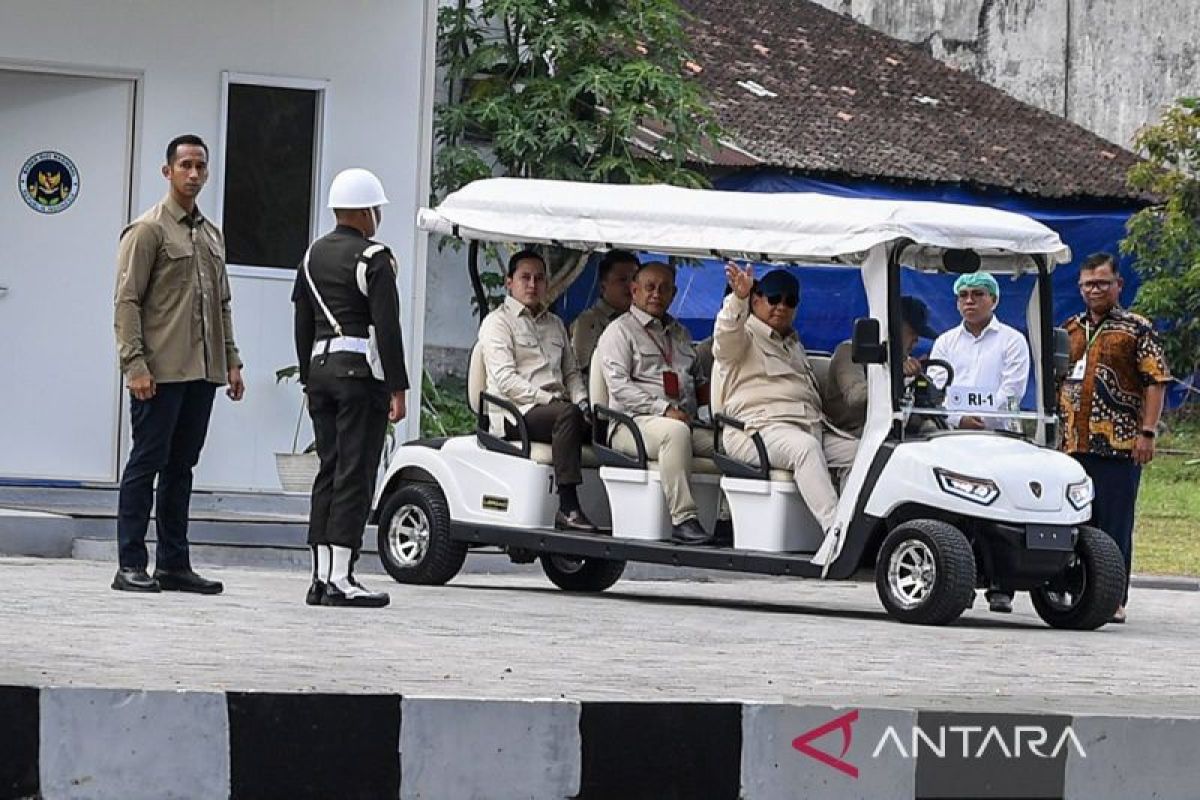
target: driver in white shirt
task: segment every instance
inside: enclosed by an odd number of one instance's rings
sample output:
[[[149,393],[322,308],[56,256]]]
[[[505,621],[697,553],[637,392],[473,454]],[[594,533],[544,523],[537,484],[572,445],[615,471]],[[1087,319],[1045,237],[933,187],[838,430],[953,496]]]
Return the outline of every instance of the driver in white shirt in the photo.
[[[1030,366],[1030,355],[1027,342],[1020,332],[998,320],[994,313],[999,301],[999,287],[995,278],[985,271],[961,275],[954,283],[957,306],[963,320],[962,324],[943,333],[935,341],[930,356],[931,360],[939,359],[950,363],[954,371],[953,385],[962,389],[970,387],[975,395],[990,399],[978,410],[1004,410],[1016,407],[1025,394]],[[959,418],[951,417],[951,423],[960,428],[977,430],[1005,428],[1005,421],[965,413]],[[933,372],[945,372],[934,367],[929,371],[938,383],[942,379]]]

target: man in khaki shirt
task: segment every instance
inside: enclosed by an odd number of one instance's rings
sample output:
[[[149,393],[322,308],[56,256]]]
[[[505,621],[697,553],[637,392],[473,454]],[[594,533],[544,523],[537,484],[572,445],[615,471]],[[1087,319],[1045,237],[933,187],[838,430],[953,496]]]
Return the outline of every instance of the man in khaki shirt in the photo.
[[[610,250],[601,260],[598,267],[598,277],[600,296],[592,307],[581,313],[575,320],[570,329],[573,349],[582,374],[588,375],[592,356],[600,336],[610,323],[629,309],[632,299],[630,284],[633,275],[641,264],[636,255],[626,250]]]
[[[131,398],[133,446],[121,480],[118,515],[119,569],[111,587],[125,591],[152,592],[171,590],[216,594],[223,590],[222,583],[202,578],[191,569],[187,534],[192,475],[205,439],[216,388],[228,383],[227,394],[235,402],[243,396],[242,363],[233,337],[229,285],[224,262],[224,244],[220,230],[197,210],[196,199],[208,177],[208,149],[199,136],[177,136],[168,146],[162,173],[169,183],[168,196],[124,229],[120,240],[115,301],[115,332],[120,363]],[[155,577],[148,576],[145,539],[152,503],[155,507],[157,544]]]
[[[560,529],[590,532],[597,531],[580,507],[576,488],[582,483],[582,447],[589,440],[590,428],[586,415],[587,393],[571,348],[564,323],[546,307],[547,275],[544,259],[532,250],[515,253],[508,263],[506,284],[509,294],[502,305],[486,316],[479,330],[479,343],[487,375],[486,390],[515,404],[524,418],[530,440],[550,443],[559,501],[554,525]],[[506,420],[503,412],[493,407],[489,411],[493,432],[515,437],[516,425]]]
[[[799,282],[785,270],[770,271],[756,284],[751,269],[740,269],[731,263],[726,266],[726,274],[733,291],[727,296],[714,324],[714,357],[721,374],[725,414],[745,423],[747,432],[760,432],[773,468],[791,470],[801,496],[826,533],[834,526],[838,499],[828,469],[846,469],[852,464],[858,440],[832,428],[824,421],[819,387],[793,325],[799,300]],[[749,436],[737,430],[727,430],[723,444],[730,455],[745,461],[755,461],[755,451]]]
[[[665,263],[653,262],[642,266],[632,280],[632,308],[607,327],[599,340],[594,357],[600,359],[612,407],[633,417],[644,439],[649,458],[656,459],[673,526],[672,540],[684,544],[705,544],[713,539],[699,523],[697,506],[689,485],[693,455],[712,456],[713,448],[711,431],[691,428],[697,414],[696,383],[702,383],[689,331],[667,313],[676,291],[674,269]],[[632,434],[620,428],[612,438],[613,447],[632,454],[636,452]]]

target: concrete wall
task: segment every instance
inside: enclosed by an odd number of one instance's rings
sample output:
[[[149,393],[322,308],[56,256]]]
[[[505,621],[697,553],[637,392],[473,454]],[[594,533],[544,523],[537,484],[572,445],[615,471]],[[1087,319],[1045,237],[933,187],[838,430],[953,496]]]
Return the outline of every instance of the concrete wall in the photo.
[[[1116,144],[1129,147],[1138,127],[1157,120],[1163,107],[1181,95],[1200,93],[1200,5],[1196,0],[814,0],[821,5],[849,16],[889,35],[918,44],[940,60],[967,71],[1026,102],[1066,117]]]
[[[350,166],[366,166],[381,176],[391,200],[378,236],[392,247],[399,260],[403,331],[412,374],[417,377],[425,327],[414,324],[414,309],[425,305],[424,274],[412,266],[424,261],[425,241],[412,224],[418,206],[428,199],[429,126],[431,122],[433,0],[352,0],[338,5],[309,0],[272,0],[250,3],[235,0],[81,3],[65,0],[0,0],[0,66],[86,73],[104,72],[130,76],[138,81],[132,189],[134,216],[164,196],[166,186],[159,172],[164,144],[180,132],[197,132],[214,148],[212,177],[200,200],[201,209],[221,221],[222,73],[229,72],[326,82],[325,119],[316,203],[323,210],[329,182],[338,171]],[[294,273],[290,270],[231,266],[234,324],[246,367],[247,399],[235,405],[219,397],[196,485],[228,489],[278,489],[272,452],[290,449],[301,398],[297,385],[275,386],[274,369],[295,362],[290,295]],[[111,297],[97,297],[95,308],[80,311],[111,316]],[[333,227],[331,215],[322,210],[319,234]],[[410,415],[411,435],[417,435],[417,414]]]

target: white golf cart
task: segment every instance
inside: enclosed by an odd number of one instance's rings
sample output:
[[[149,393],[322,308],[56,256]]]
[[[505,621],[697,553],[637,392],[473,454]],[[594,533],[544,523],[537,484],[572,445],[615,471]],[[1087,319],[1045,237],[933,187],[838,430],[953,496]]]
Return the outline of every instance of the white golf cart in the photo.
[[[584,508],[593,521],[611,526],[611,536],[554,530],[555,497],[549,445],[530,442],[512,405],[486,393],[481,360],[473,353],[468,382],[469,401],[481,420],[475,435],[409,442],[395,449],[376,498],[379,546],[384,567],[398,582],[439,585],[455,577],[471,547],[499,547],[517,562],[539,558],[548,577],[563,590],[602,591],[617,582],[627,561],[811,578],[846,579],[873,566],[879,596],[888,613],[902,622],[948,624],[972,604],[977,587],[1030,592],[1038,615],[1055,628],[1094,629],[1108,622],[1120,602],[1125,580],[1122,556],[1109,536],[1089,526],[1092,484],[1077,462],[1056,450],[1055,374],[1066,367],[1061,334],[1052,328],[1050,271],[1071,256],[1055,232],[1019,214],[952,204],[844,199],[808,194],[760,194],[491,178],[473,183],[418,215],[421,229],[470,241],[473,273],[479,242],[559,245],[584,252],[616,248],[689,258],[739,258],[767,264],[824,264],[861,273],[871,317],[855,321],[852,353],[868,374],[868,417],[857,455],[841,489],[837,528],[823,533],[805,506],[789,473],[772,468],[759,441],[759,464],[741,463],[721,453],[721,432],[741,423],[721,415],[721,376],[714,375],[713,406],[717,456],[696,461],[692,484],[704,525],[712,525],[722,495],[733,515],[734,545],[724,548],[673,545],[657,468],[640,443],[633,457],[607,447],[615,426],[627,426],[639,441],[633,420],[607,407],[604,380],[595,369],[589,381],[596,425],[594,445],[585,452]],[[1037,388],[1036,410],[982,409],[971,413],[999,421],[996,431],[939,430],[948,409],[918,407],[902,373],[900,290],[903,269],[1037,276],[1026,313]],[[504,408],[520,430],[511,442],[489,432],[489,406]],[[910,424],[924,414],[936,424]],[[828,365],[814,357],[818,375]]]

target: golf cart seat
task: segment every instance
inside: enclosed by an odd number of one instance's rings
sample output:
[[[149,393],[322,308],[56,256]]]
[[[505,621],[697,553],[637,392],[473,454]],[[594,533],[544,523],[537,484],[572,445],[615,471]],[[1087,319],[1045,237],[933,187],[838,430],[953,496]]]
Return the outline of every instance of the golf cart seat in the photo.
[[[647,456],[640,432],[631,417],[616,411],[609,406],[609,395],[600,359],[592,358],[589,376],[589,395],[596,420],[593,448],[601,465],[599,474],[609,498],[614,536],[650,540],[665,540],[670,538],[672,528],[657,462]],[[720,471],[712,458],[694,458],[690,486],[696,503],[701,524],[710,532],[715,523],[720,496]],[[639,454],[631,456],[610,446],[612,436],[618,426],[627,428],[634,437]]]
[[[800,495],[791,470],[772,468],[761,435],[755,431],[752,436],[758,455],[757,463],[744,462],[727,455],[719,445],[715,460],[724,473],[720,483],[732,515],[735,548],[779,552],[815,552],[823,539],[823,531]],[[714,363],[710,400],[714,422],[721,434],[718,438],[718,444],[729,428],[743,429],[743,423],[723,414],[725,389],[723,371],[719,363]]]
[[[551,444],[529,441],[523,422],[515,405],[505,399],[487,392],[486,370],[480,348],[477,344],[472,347],[469,359],[467,383],[468,404],[477,419],[476,435],[481,446],[488,450],[530,459],[536,463],[549,466],[553,464]],[[509,439],[492,431],[487,411],[489,405],[498,407],[504,410],[508,419],[518,426],[521,436],[516,439]],[[582,454],[582,464],[586,469],[600,466],[591,447],[585,445]]]

